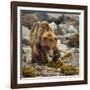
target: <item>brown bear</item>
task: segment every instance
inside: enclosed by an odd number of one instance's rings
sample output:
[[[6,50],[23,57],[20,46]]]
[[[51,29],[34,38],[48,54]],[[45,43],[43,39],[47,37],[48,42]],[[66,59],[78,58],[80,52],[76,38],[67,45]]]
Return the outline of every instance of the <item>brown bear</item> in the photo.
[[[31,37],[30,35],[31,39],[30,37],[31,41],[30,39],[31,43],[30,43],[32,50],[32,60],[31,61],[32,63],[45,64],[49,62],[49,57],[48,59],[49,56],[52,57],[52,60],[57,61],[60,56],[59,51],[57,47],[57,38],[55,34],[49,26],[49,25],[47,21],[43,21],[41,22],[37,22],[34,26],[31,32]]]

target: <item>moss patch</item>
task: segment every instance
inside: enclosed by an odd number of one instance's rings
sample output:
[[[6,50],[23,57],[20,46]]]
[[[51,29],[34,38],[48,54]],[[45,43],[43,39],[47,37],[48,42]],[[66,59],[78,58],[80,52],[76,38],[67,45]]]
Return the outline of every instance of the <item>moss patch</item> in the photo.
[[[61,73],[63,73],[65,75],[78,75],[79,73],[79,68],[71,65],[63,65],[61,68]]]

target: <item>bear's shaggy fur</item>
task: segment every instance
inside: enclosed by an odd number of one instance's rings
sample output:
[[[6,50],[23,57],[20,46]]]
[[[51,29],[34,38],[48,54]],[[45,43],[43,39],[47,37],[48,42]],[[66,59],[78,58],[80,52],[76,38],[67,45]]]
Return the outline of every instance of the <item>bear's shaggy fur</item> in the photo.
[[[36,23],[31,31],[31,36],[30,34],[31,38],[30,36],[31,41],[30,39],[31,42],[30,43],[32,50],[32,60],[31,61],[32,63],[45,64],[49,62],[49,60],[48,56],[52,57],[52,60],[56,61],[59,57],[60,56],[59,51],[57,47],[57,39],[55,34],[49,26],[48,22],[46,21],[41,21],[43,22],[38,22]]]

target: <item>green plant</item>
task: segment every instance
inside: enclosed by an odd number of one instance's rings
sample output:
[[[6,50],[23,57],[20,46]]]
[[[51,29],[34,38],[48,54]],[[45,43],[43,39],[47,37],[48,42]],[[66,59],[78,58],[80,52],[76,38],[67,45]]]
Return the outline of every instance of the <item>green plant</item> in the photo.
[[[63,73],[65,75],[78,75],[79,73],[79,68],[71,65],[68,65],[64,64],[61,68],[61,73]]]
[[[65,52],[65,56],[64,54],[63,59],[70,58],[72,57],[72,53],[68,52]]]
[[[24,66],[22,69],[23,75],[25,77],[35,77],[39,75],[35,72],[38,71],[33,67],[28,67]]]
[[[63,61],[58,61],[56,64],[56,68],[60,68],[64,65]]]
[[[55,68],[56,67],[56,63],[54,61],[50,61],[47,65],[49,67],[54,67]]]
[[[57,68],[61,68],[64,64],[62,60],[61,60],[57,62],[51,61],[48,63],[48,67]]]

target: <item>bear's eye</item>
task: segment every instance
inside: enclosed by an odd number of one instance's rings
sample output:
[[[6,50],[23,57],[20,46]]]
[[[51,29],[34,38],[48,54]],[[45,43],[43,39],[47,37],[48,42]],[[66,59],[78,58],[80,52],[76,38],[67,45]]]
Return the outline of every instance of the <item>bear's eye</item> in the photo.
[[[56,42],[57,40],[57,38],[55,37]]]
[[[43,40],[46,41],[47,39],[47,37],[44,37]]]

